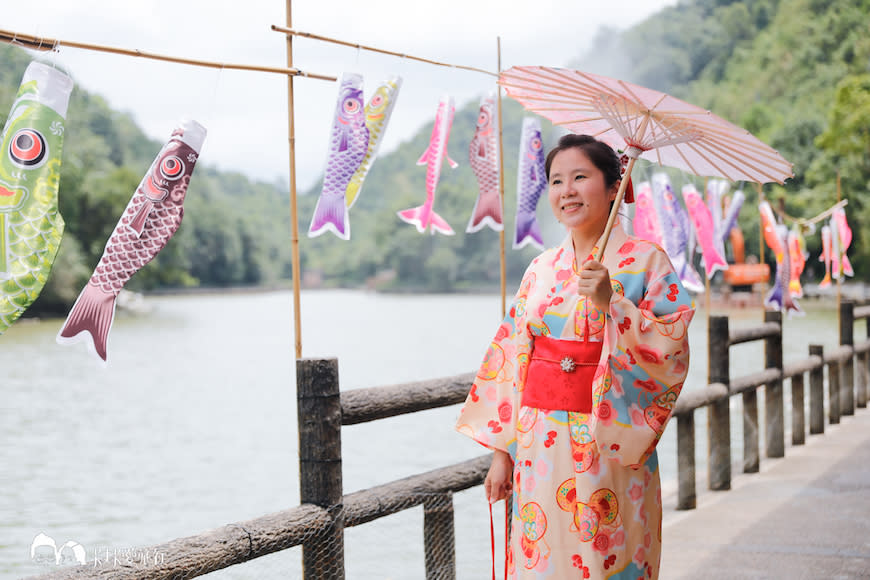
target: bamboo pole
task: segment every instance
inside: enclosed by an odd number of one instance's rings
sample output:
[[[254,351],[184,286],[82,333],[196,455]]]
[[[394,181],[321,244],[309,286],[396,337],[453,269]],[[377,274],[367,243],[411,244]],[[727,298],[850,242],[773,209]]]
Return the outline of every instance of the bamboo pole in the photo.
[[[764,263],[764,241],[763,226],[759,220],[759,263]],[[758,195],[758,202],[760,203],[764,200],[763,196],[762,185],[763,184],[756,182],[756,187]]]
[[[299,360],[302,356],[301,305],[300,296],[301,292],[300,279],[301,274],[299,250],[299,237],[297,199],[295,147],[294,78],[291,74],[287,77],[288,87],[288,125],[289,159],[290,200],[291,220],[291,263],[292,273],[295,351],[295,358]],[[287,66],[293,67],[293,36],[287,35],[286,40],[287,44],[286,48]],[[286,0],[286,19],[288,27],[292,25],[292,0]]]
[[[838,261],[838,275],[836,280],[837,284],[837,301],[838,323],[838,327],[841,323],[841,314],[840,314],[842,303],[842,280],[843,276],[842,267],[842,260],[839,255],[833,257]],[[841,178],[839,168],[836,175],[836,184],[837,202],[839,203],[841,199]],[[839,248],[839,244],[837,244],[836,248]],[[832,250],[834,246],[832,242]]]
[[[813,217],[808,219],[800,218],[796,218],[788,214],[782,209],[773,209],[784,221],[789,221],[795,223],[808,225],[817,223],[829,217],[838,209],[848,205],[848,200],[840,200],[829,208]]]
[[[597,260],[602,260],[604,255],[607,244],[628,184],[631,178],[632,171],[637,158],[641,152],[632,147],[628,147],[629,162],[622,178],[604,230],[602,245],[598,253]],[[650,120],[650,116],[646,115],[642,120],[640,126],[636,132],[636,135],[643,135]]]
[[[324,36],[308,32],[300,31],[294,29],[289,26],[285,27],[272,25],[272,30],[278,32],[283,33],[289,36],[300,36],[353,48],[394,56],[440,66],[471,71],[498,77],[500,73],[496,73],[475,67],[451,64],[414,56],[403,53],[387,50]]]
[[[705,266],[705,299],[706,321],[708,330],[709,330],[711,321],[712,300],[711,293],[711,281],[706,272],[706,263]],[[704,195],[706,198],[709,178],[705,176],[704,181]],[[709,360],[708,362],[708,374],[709,372]]]
[[[502,91],[501,87],[497,85],[498,138],[498,154],[500,167],[499,172],[499,189],[503,226],[499,233],[500,249],[500,271],[501,293],[501,314],[503,320],[506,315],[506,246],[504,222],[505,206],[504,173],[503,134],[502,101]],[[500,74],[502,69],[501,60],[501,46],[500,37],[497,37],[498,69]]]
[[[602,236],[602,244],[597,256],[597,260],[602,261],[607,244],[621,204],[636,160],[634,157],[630,157],[628,165],[619,187]]]
[[[0,29],[0,42],[23,46],[30,49],[44,52],[54,50],[62,46],[100,52],[123,55],[188,65],[211,68],[264,72],[294,76],[303,76],[320,80],[337,81],[337,77],[315,73],[305,72],[288,65],[287,68],[217,62],[164,55],[142,51],[137,49],[128,49],[95,44],[32,36]]]
[[[764,228],[761,219],[759,219],[759,257],[758,264],[765,264],[765,251]],[[756,187],[758,195],[758,203],[760,204],[764,199],[762,184],[760,182],[756,182]],[[764,304],[764,297],[767,291],[767,280],[762,283],[762,299],[761,304],[762,312],[766,312],[766,308]]]

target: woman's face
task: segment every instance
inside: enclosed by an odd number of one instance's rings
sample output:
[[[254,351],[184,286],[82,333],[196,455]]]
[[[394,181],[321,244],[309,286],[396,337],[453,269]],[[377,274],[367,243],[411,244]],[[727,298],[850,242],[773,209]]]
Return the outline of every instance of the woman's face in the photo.
[[[605,188],[604,175],[589,159],[581,149],[574,147],[560,152],[554,157],[550,168],[549,185],[549,199],[552,210],[557,220],[569,229],[597,237],[606,225],[611,203],[615,198],[618,188],[618,182],[609,188]]]

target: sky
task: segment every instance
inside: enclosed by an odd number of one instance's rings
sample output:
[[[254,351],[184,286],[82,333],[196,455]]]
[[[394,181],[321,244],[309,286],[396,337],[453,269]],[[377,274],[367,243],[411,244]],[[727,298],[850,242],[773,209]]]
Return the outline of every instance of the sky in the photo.
[[[515,65],[563,66],[587,50],[599,27],[627,28],[677,0],[622,0],[614,3],[595,0],[445,0],[427,3],[404,0],[294,0],[291,21],[294,29],[437,61],[497,71],[499,37],[503,70]],[[223,170],[237,171],[260,181],[289,183],[287,79],[285,75],[195,67],[66,47],[52,53],[38,53],[68,69],[79,87],[103,97],[113,109],[129,113],[149,137],[164,142],[180,119],[194,118],[209,130],[201,155],[202,162]],[[285,35],[271,30],[271,24],[286,26],[286,2],[282,0],[32,0],[4,5],[0,29],[19,33],[215,62],[287,67]],[[403,77],[403,84],[379,154],[395,150],[433,119],[441,94],[451,94],[459,108],[495,88],[495,77],[298,37],[294,42],[293,66],[305,71],[337,77],[344,71],[363,74],[367,90],[395,74]],[[294,81],[297,187],[301,193],[316,183],[324,166],[338,83],[297,77]]]

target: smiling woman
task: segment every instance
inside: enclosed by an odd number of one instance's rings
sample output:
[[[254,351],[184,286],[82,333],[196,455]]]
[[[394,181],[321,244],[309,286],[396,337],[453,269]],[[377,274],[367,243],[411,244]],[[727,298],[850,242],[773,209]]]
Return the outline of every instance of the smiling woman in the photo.
[[[602,233],[600,224],[606,221],[619,186],[619,165],[606,164],[608,157],[613,158],[613,151],[606,145],[584,136],[569,135],[563,138],[547,157],[545,166],[549,183],[549,199],[554,215],[571,233],[575,248],[580,255],[589,255],[593,246]],[[607,174],[598,167],[608,170]],[[602,147],[607,149],[602,153]]]
[[[591,258],[602,244],[610,206],[620,184],[620,160],[609,146],[588,136],[566,135],[547,157],[550,208],[570,233],[559,247],[545,251],[529,265],[514,303],[492,342],[456,426],[462,432],[495,452],[484,486],[490,502],[510,498],[513,512],[511,542],[506,566],[512,577],[569,577],[606,578],[614,576],[658,578],[660,554],[661,492],[656,448],[688,372],[688,326],[695,312],[664,251],[654,244],[628,236],[616,226],[600,262]]]

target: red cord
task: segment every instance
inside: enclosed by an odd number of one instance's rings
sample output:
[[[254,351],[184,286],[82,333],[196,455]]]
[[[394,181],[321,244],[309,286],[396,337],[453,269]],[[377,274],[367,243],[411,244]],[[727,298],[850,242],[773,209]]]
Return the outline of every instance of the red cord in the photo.
[[[505,546],[504,569],[504,580],[507,580],[508,576],[508,563],[509,549],[510,527],[510,506],[506,498],[505,503]]]
[[[509,519],[510,512],[507,500],[505,500],[505,537],[504,568],[504,579],[507,580],[508,576],[508,555],[509,551],[508,546],[510,520]],[[492,510],[492,503],[489,503],[491,546],[492,580],[496,580],[495,557],[495,547],[494,524],[494,520]]]
[[[490,525],[491,541],[491,552],[492,574],[492,580],[496,580],[495,569],[495,546],[494,527],[494,523],[492,511],[492,503],[487,499],[489,506]]]

